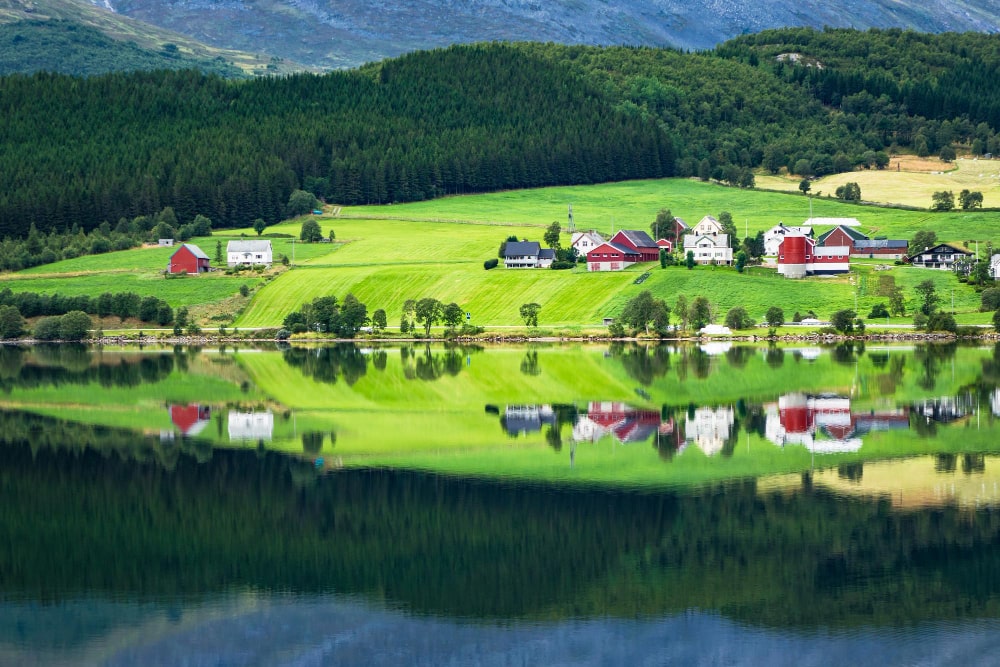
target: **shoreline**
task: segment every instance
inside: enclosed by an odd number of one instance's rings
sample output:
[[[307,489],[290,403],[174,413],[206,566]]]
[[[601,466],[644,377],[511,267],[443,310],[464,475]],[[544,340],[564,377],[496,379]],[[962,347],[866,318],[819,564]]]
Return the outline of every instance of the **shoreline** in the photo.
[[[906,342],[989,341],[1000,342],[1000,332],[986,332],[976,335],[960,335],[949,332],[920,332],[881,334],[863,334],[845,335],[814,332],[799,334],[786,334],[774,336],[748,335],[681,336],[666,338],[639,337],[487,335],[456,337],[402,338],[398,337],[331,338],[292,338],[280,340],[274,338],[217,336],[105,336],[78,341],[46,341],[28,338],[0,341],[2,345],[84,344],[101,347],[110,346],[178,345],[195,346],[222,346],[242,343],[247,344],[366,344],[450,343],[461,344],[583,343],[705,344],[710,343],[745,343],[760,344],[806,342],[822,344],[833,344],[847,342]]]

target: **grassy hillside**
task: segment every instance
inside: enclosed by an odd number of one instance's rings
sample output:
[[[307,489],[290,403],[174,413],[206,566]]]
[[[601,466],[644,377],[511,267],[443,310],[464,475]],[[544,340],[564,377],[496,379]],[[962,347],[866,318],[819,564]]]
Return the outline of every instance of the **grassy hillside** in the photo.
[[[658,265],[637,265],[622,273],[591,274],[581,267],[570,272],[483,270],[482,261],[495,256],[500,242],[509,234],[540,241],[546,224],[565,220],[568,206],[572,204],[577,229],[595,228],[607,234],[614,228],[647,229],[659,208],[667,208],[692,224],[707,214],[731,211],[741,233],[765,230],[781,221],[796,225],[809,216],[809,200],[801,195],[740,190],[686,179],[667,179],[450,197],[432,201],[380,207],[345,207],[338,218],[321,220],[324,231],[332,227],[345,246],[330,254],[312,259],[265,287],[237,323],[241,326],[274,326],[302,304],[320,295],[353,293],[372,309],[385,308],[391,326],[397,325],[403,300],[431,296],[445,302],[454,301],[473,314],[473,323],[485,326],[520,326],[519,305],[532,301],[542,304],[541,326],[596,326],[605,317],[616,315],[625,301],[646,288],[673,304],[678,294],[707,296],[723,315],[732,306],[743,305],[757,319],[772,305],[782,305],[787,315],[812,309],[823,318],[838,309],[857,307],[863,316],[877,303],[887,301],[876,292],[877,277],[841,277],[786,281],[763,269],[741,275],[728,268],[659,269]],[[988,212],[942,214],[846,204],[823,198],[812,199],[814,217],[857,217],[867,233],[907,239],[920,229],[934,229],[943,240],[979,239],[984,253],[986,240],[993,238],[1000,215]],[[907,292],[911,309],[916,305],[913,286],[931,278],[950,307],[952,289],[961,321],[988,321],[977,311],[979,296],[949,274],[901,267],[891,273]],[[632,282],[647,269],[653,273],[640,287]],[[862,276],[871,274],[871,264],[856,265]],[[295,222],[275,228],[290,233],[297,231]]]
[[[272,238],[275,256],[294,256],[296,266],[267,282],[255,274],[232,276],[212,274],[167,281],[160,276],[172,248],[148,248],[76,258],[0,277],[0,288],[70,295],[132,290],[142,295],[156,295],[174,306],[199,304],[202,317],[243,306],[230,300],[242,284],[261,287],[235,325],[242,327],[278,327],[286,315],[318,296],[355,294],[370,310],[386,309],[390,328],[397,328],[404,300],[432,297],[447,303],[454,301],[472,315],[472,324],[489,327],[521,327],[520,304],[541,303],[541,328],[596,329],[604,318],[617,315],[627,299],[646,289],[674,304],[678,296],[707,296],[716,306],[720,320],[728,309],[741,304],[758,321],[772,304],[781,306],[789,319],[794,312],[813,310],[822,318],[841,308],[857,308],[862,316],[887,298],[878,294],[879,275],[872,262],[855,262],[854,275],[786,281],[767,269],[752,269],[742,275],[725,267],[671,268],[662,271],[657,264],[637,265],[623,272],[593,274],[580,267],[571,271],[483,269],[483,261],[497,256],[498,247],[509,235],[540,241],[547,224],[564,220],[571,203],[578,229],[595,228],[607,234],[614,228],[647,229],[661,207],[694,223],[704,215],[731,211],[741,234],[769,228],[780,221],[795,225],[809,216],[809,200],[801,195],[742,190],[685,179],[666,179],[449,197],[427,202],[377,207],[344,207],[338,214],[318,218],[324,234],[335,231],[336,244],[293,243],[293,238]],[[998,228],[1000,213],[989,212],[941,214],[845,204],[825,198],[812,199],[815,217],[858,217],[865,232],[907,239],[920,229],[935,229],[942,240],[979,240],[982,253]],[[916,307],[915,284],[931,278],[947,308],[953,299],[960,323],[988,322],[988,314],[978,313],[979,294],[949,273],[897,267],[890,273],[906,292],[910,312]],[[269,227],[267,232],[298,236],[302,218]],[[228,235],[193,240],[212,257],[217,241],[225,245]],[[639,286],[633,281],[648,270],[652,274]]]

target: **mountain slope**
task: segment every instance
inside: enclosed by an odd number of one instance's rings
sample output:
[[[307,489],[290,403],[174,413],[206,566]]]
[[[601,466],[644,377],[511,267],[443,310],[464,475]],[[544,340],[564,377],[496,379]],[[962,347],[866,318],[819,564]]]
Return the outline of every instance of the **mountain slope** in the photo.
[[[303,66],[271,56],[259,55],[259,47],[249,53],[209,46],[184,35],[113,12],[84,0],[0,0],[0,73],[29,72],[44,70],[83,75],[122,70],[195,68],[228,76],[238,76],[283,73],[302,70]]]
[[[671,46],[686,49],[706,49],[737,35],[783,26],[840,27],[901,27],[926,32],[961,31],[997,32],[1000,27],[1000,0],[953,0],[943,3],[936,0],[785,0],[767,3],[759,0],[551,0],[404,0],[392,2],[382,0],[92,0],[112,10],[181,32],[216,46],[269,53],[316,66],[344,67],[416,50],[477,41],[549,41],[568,44]]]

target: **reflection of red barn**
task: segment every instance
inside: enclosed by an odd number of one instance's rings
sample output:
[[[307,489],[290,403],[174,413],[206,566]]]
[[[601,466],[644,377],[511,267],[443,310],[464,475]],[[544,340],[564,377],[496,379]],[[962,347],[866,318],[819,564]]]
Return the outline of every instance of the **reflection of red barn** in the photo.
[[[643,441],[662,428],[659,411],[653,410],[639,410],[622,403],[590,402],[586,417],[606,431],[610,431],[616,439],[623,443],[638,442]],[[668,430],[672,432],[672,422]]]
[[[181,433],[186,436],[194,436],[201,432],[209,422],[211,415],[211,410],[209,406],[193,405],[172,405],[169,409],[172,422]]]

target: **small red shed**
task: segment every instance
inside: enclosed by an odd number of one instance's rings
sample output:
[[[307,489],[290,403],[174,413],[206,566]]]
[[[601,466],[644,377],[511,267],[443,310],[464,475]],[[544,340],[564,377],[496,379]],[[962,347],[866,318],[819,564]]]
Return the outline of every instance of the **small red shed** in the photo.
[[[184,272],[191,274],[206,272],[210,270],[210,259],[201,249],[194,245],[190,244],[182,244],[171,256],[168,265],[168,273],[174,274]]]

